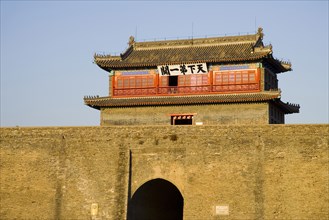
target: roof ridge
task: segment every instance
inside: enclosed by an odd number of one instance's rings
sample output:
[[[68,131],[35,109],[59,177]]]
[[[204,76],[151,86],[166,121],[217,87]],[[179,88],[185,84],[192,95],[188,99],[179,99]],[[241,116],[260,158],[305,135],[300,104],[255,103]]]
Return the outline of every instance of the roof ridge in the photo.
[[[251,41],[251,40],[249,41],[242,41],[230,42],[216,43],[210,44],[212,43],[206,44],[201,44],[203,43],[197,44],[185,44],[172,46],[172,45],[155,46],[141,47],[143,48],[134,46],[134,50],[138,51],[149,50],[154,50],[171,49],[190,48],[192,47],[195,48],[215,47],[221,46],[232,45],[234,45],[250,44],[254,45],[255,43],[255,41]]]
[[[186,39],[172,40],[150,41],[144,42],[140,42],[130,41],[130,44],[134,46],[134,50],[140,50],[153,48],[155,49],[166,48],[170,47],[171,48],[191,47],[192,46],[202,46],[225,45],[231,44],[246,43],[256,43],[259,39],[259,37],[261,37],[258,33],[256,34],[247,35],[229,36],[220,37],[202,38]]]

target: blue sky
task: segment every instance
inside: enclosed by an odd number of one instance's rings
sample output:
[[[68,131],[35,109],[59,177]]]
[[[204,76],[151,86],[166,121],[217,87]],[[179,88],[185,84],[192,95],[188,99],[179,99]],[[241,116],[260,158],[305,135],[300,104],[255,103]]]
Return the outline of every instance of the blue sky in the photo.
[[[100,115],[98,111],[83,105],[84,95],[95,95],[106,96],[108,92],[108,74],[93,63],[93,53],[121,53],[126,49],[129,36],[136,35],[137,41],[171,38],[186,38],[192,36],[196,37],[234,35],[252,33],[260,26],[264,29],[264,43],[273,45],[273,53],[276,58],[291,61],[293,70],[279,75],[279,86],[282,91],[282,101],[301,104],[300,114],[286,115],[286,124],[313,123],[328,123],[328,1],[164,1],[160,2],[146,1],[1,1],[1,126],[69,126],[98,125]]]

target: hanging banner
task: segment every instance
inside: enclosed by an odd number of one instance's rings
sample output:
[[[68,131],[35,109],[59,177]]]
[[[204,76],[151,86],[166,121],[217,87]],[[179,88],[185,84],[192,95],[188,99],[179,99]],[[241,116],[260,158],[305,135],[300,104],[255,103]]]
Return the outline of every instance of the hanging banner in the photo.
[[[188,64],[170,65],[166,65],[158,66],[158,71],[160,76],[175,76],[180,75],[199,74],[204,74],[208,73],[207,67],[206,63],[199,63],[195,64]]]

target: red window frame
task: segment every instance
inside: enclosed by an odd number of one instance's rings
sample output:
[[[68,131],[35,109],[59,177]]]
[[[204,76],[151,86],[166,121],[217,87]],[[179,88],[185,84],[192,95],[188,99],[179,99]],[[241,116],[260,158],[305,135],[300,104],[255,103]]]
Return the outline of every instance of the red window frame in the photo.
[[[217,71],[213,71],[213,92],[221,92],[225,93],[230,92],[241,92],[256,91],[260,91],[260,70],[258,67],[257,69],[253,69],[233,70]]]

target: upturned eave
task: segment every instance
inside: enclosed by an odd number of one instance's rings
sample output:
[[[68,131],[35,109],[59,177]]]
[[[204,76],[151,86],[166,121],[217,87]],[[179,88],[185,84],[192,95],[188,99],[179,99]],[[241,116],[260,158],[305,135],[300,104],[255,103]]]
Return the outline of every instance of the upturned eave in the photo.
[[[107,108],[128,107],[156,106],[181,105],[190,105],[213,104],[243,103],[261,102],[265,102],[278,99],[281,94],[280,90],[275,91],[268,91],[248,93],[219,94],[197,95],[173,96],[162,96],[140,97],[122,97],[118,98],[108,97],[84,97],[84,103],[89,106],[95,109]]]

